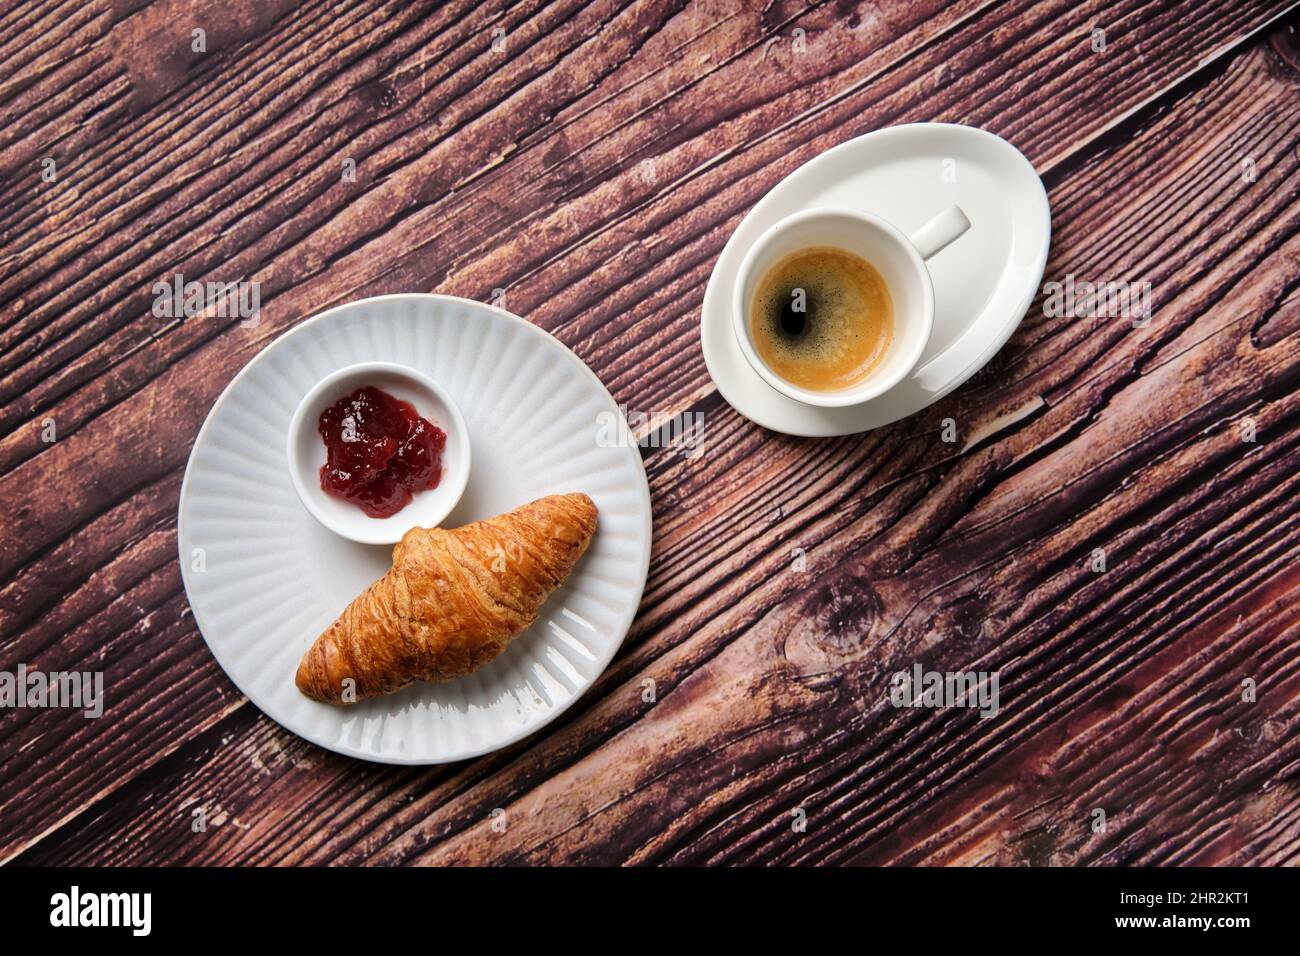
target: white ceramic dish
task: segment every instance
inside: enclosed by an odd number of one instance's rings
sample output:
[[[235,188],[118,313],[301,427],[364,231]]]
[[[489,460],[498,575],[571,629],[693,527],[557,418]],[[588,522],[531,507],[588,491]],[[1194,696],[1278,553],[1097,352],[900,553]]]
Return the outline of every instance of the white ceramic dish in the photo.
[[[388,362],[364,362],[347,366],[325,377],[305,395],[291,419],[287,434],[286,451],[290,477],[301,503],[324,527],[361,544],[395,544],[411,526],[434,527],[442,523],[460,500],[470,475],[471,449],[467,426],[454,400],[428,376],[406,366]],[[411,502],[396,514],[383,519],[369,516],[356,505],[325,493],[321,488],[320,471],[326,459],[326,450],[317,426],[323,411],[343,397],[366,385],[373,385],[402,401],[410,402],[420,415],[442,430],[447,436],[441,460],[442,472],[438,487],[413,494]]]
[[[925,408],[965,381],[997,352],[1014,331],[1039,289],[1050,242],[1050,210],[1041,180],[1022,154],[1003,139],[977,128],[946,124],[913,124],[880,130],[846,142],[814,158],[773,188],[742,221],[720,255],[707,287],[701,317],[701,338],[706,365],[720,393],[738,412],[766,428],[790,434],[814,437],[855,433],[883,426]],[[969,233],[928,260],[935,300],[933,330],[915,368],[888,392],[860,404],[830,409],[800,403],[770,387],[742,355],[732,324],[733,292],[740,264],[755,241],[777,221],[807,208],[840,207],[877,215],[909,234],[947,205],[959,205],[972,223]]]
[[[220,666],[257,707],[298,735],[342,754],[389,763],[426,764],[471,758],[519,740],[549,723],[590,687],[617,650],[637,611],[650,560],[651,512],[645,473],[636,444],[602,441],[621,413],[595,375],[559,341],[521,319],[481,303],[435,295],[393,295],[347,304],[307,320],[269,345],[238,374],[215,404],[192,449],[180,497],[178,539],[183,580],[198,625]],[[436,685],[418,684],[394,695],[344,708],[314,702],[299,694],[292,680],[301,654],[352,598],[389,569],[391,548],[359,544],[331,533],[307,512],[294,491],[287,466],[286,439],[291,417],[305,394],[336,369],[361,361],[397,362],[425,373],[447,391],[464,416],[472,447],[473,477],[444,526],[452,527],[505,511],[546,494],[583,490],[599,508],[599,526],[587,554],[543,607],[538,621],[495,662],[463,680]]]

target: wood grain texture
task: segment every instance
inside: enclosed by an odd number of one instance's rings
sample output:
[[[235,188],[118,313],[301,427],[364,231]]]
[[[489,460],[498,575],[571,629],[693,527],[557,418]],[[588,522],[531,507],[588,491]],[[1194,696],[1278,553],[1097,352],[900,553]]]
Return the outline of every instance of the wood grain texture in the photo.
[[[100,722],[56,710],[1,715],[0,857],[24,862],[1293,863],[1300,851],[1296,740],[1300,329],[1300,117],[1293,23],[1247,38],[1286,4],[989,3],[841,5],[697,3],[239,7],[226,20],[185,3],[18,8],[0,19],[0,349],[0,481],[9,520],[0,541],[2,662],[105,669],[110,707]],[[656,524],[651,576],[634,631],[598,685],[546,733],[471,764],[421,770],[367,766],[317,750],[262,718],[221,675],[192,626],[175,563],[175,498],[191,440],[217,393],[258,348],[309,313],[360,295],[415,289],[492,296],[561,337],[633,408],[706,414],[703,452],[646,449]],[[1010,138],[1045,174],[1055,218],[1049,274],[1152,282],[1152,324],[1047,318],[1037,303],[1011,342],[977,378],[923,414],[866,436],[810,442],[767,433],[740,418],[710,389],[695,329],[705,280],[729,231],[768,187],[822,149],[872,128],[921,118],[976,123]],[[208,318],[169,325],[149,315],[151,283],[178,270],[188,278],[259,279],[265,315],[256,329]],[[1002,670],[1000,718],[889,707],[887,677],[918,659],[931,669]],[[191,28],[209,21],[207,55],[191,54]],[[1094,25],[1108,28],[1104,55],[1088,43]],[[357,183],[339,180],[343,157],[357,160]],[[1242,678],[1257,682],[1258,701],[1240,702]],[[59,175],[43,184],[39,160],[52,156]],[[1089,829],[1096,807],[1111,820],[1104,835]],[[1108,553],[1104,575],[1087,565],[1096,547]],[[508,811],[505,833],[489,828],[493,808]],[[492,53],[492,28],[505,30],[506,53]],[[213,825],[190,830],[198,805]],[[40,441],[48,417],[60,440]]]

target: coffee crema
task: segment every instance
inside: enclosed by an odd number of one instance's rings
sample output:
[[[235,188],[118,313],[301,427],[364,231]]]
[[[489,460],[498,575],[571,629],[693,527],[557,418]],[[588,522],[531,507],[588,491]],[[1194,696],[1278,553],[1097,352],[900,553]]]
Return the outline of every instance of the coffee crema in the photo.
[[[893,305],[886,283],[871,263],[850,252],[835,247],[811,247],[793,253],[769,268],[759,281],[751,302],[748,320],[754,346],[761,360],[779,376],[799,387],[816,391],[838,391],[859,385],[885,356],[893,337]]]

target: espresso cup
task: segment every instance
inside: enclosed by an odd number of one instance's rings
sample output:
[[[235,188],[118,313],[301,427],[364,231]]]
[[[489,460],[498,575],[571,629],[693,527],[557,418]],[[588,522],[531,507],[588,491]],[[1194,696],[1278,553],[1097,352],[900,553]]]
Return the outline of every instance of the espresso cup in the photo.
[[[881,218],[866,213],[841,209],[809,209],[790,216],[773,225],[760,236],[742,260],[734,290],[733,326],[740,349],[757,374],[776,391],[805,404],[824,407],[852,406],[882,395],[914,369],[931,335],[934,318],[934,293],[926,261],[970,229],[970,221],[958,206],[952,204],[909,236]],[[815,391],[791,383],[771,369],[759,355],[752,337],[749,312],[759,283],[772,267],[794,253],[816,247],[831,247],[856,255],[873,267],[883,279],[893,304],[892,339],[884,355],[857,385],[832,391]]]

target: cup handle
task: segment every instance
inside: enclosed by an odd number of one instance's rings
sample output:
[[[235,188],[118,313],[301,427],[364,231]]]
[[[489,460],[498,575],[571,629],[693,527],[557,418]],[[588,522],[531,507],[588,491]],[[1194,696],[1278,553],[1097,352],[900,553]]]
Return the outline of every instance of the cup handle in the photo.
[[[962,235],[971,228],[971,222],[962,210],[954,204],[937,214],[908,237],[910,241],[924,260],[928,260]]]

